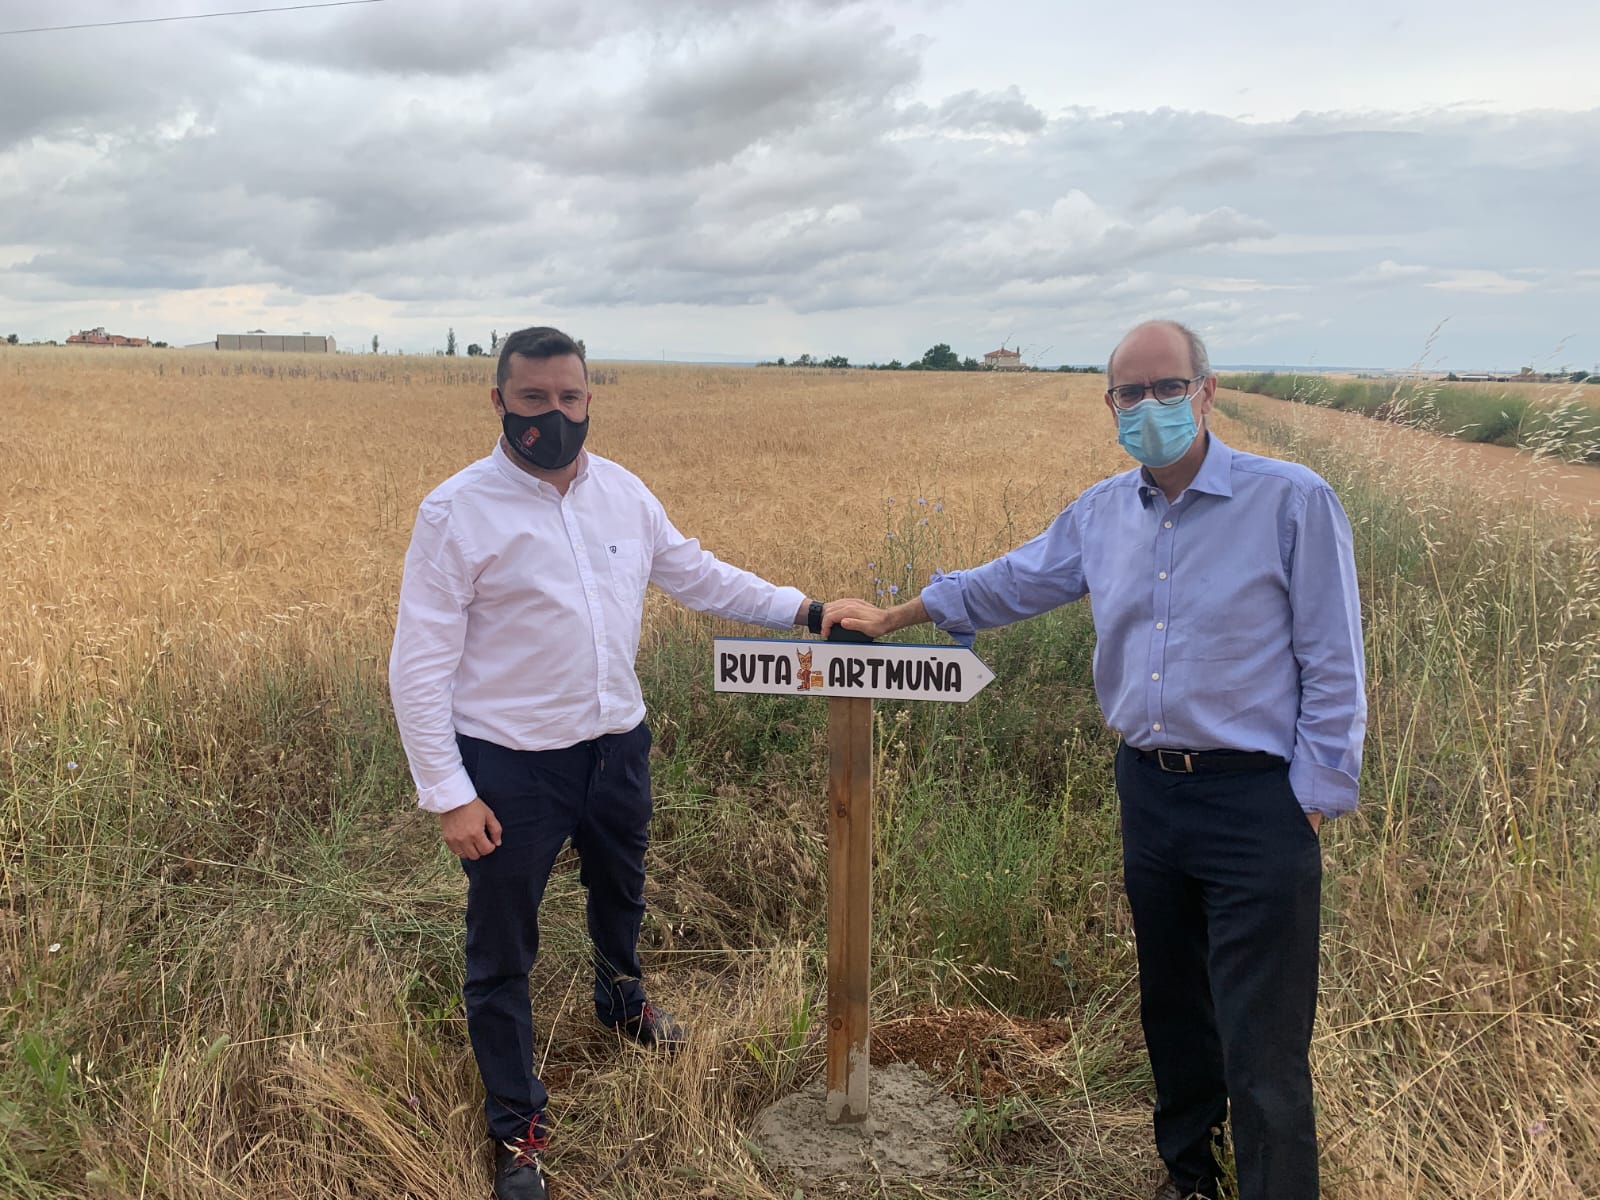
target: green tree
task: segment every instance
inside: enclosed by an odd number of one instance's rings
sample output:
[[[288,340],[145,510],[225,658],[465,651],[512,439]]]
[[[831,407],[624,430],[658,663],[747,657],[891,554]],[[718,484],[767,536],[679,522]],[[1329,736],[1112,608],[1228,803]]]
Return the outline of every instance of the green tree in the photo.
[[[452,326],[447,333],[447,343],[445,353],[448,356],[455,356],[457,352],[457,339]]]
[[[926,351],[921,360],[922,368],[932,370],[959,370],[961,365],[959,358],[947,343],[939,343]]]
[[[374,334],[371,341],[372,353],[376,355],[379,351],[379,334]]]
[[[965,371],[974,371],[982,369],[982,365],[974,358],[969,356],[961,362],[961,369]]]
[[[472,357],[484,356],[485,353],[483,347],[477,343],[470,343],[467,347],[466,352],[467,356]]]
[[[17,345],[19,341],[19,335],[13,332],[7,335],[6,342],[10,345]]]
[[[574,339],[579,350],[580,357],[587,361],[587,356],[586,344],[582,338]]]
[[[500,340],[497,331],[491,330],[491,340],[489,348],[489,354],[494,355],[498,354]]]
[[[830,357],[823,361],[822,365],[825,367],[838,369],[847,368],[851,365],[847,357],[842,355],[836,355]]]

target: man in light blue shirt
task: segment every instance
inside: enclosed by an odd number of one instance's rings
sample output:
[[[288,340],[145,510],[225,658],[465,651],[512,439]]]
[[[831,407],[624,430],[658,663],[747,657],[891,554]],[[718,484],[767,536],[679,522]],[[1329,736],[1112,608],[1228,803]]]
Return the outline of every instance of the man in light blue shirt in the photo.
[[[1355,809],[1366,714],[1360,611],[1349,522],[1328,484],[1304,466],[1232,450],[1206,429],[1217,386],[1201,339],[1181,324],[1162,321],[1139,325],[1112,352],[1105,399],[1124,447],[1143,465],[1088,488],[1038,537],[984,566],[936,577],[917,599],[887,610],[856,599],[830,602],[823,620],[877,636],[929,619],[966,645],[978,629],[1004,625],[1090,595],[1096,632],[1094,684],[1108,723],[1124,739],[1115,763],[1122,818],[1125,876],[1138,946],[1142,1019],[1156,1083],[1155,1137],[1168,1174],[1157,1197],[1217,1196],[1219,1132],[1231,1115],[1240,1200],[1315,1200],[1318,1184],[1309,1048],[1316,1003],[1321,869],[1319,823]]]

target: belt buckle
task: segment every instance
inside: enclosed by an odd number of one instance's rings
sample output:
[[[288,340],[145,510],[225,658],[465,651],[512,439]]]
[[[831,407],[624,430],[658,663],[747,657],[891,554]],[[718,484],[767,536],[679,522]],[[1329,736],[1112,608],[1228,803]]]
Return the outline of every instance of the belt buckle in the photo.
[[[1186,751],[1159,749],[1156,752],[1158,766],[1161,770],[1172,773],[1194,773],[1194,769],[1192,755]],[[1168,755],[1180,761],[1182,765],[1168,765]]]

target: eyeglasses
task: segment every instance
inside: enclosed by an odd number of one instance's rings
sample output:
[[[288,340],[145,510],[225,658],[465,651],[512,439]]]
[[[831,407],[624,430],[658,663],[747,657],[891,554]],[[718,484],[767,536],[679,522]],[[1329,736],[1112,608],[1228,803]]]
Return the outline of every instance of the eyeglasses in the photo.
[[[1129,409],[1142,402],[1147,393],[1163,405],[1174,405],[1190,397],[1189,385],[1206,378],[1205,374],[1189,378],[1166,378],[1155,380],[1147,384],[1125,384],[1108,389],[1108,394],[1117,408]]]

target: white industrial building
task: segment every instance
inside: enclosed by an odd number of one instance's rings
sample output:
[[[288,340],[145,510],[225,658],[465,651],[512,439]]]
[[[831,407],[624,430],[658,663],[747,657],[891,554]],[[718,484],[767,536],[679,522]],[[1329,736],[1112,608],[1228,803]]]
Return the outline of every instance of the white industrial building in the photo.
[[[334,337],[308,334],[270,334],[260,330],[237,334],[218,334],[212,347],[222,351],[255,351],[311,353],[335,353],[337,348]],[[194,348],[201,348],[207,344],[203,343]]]

